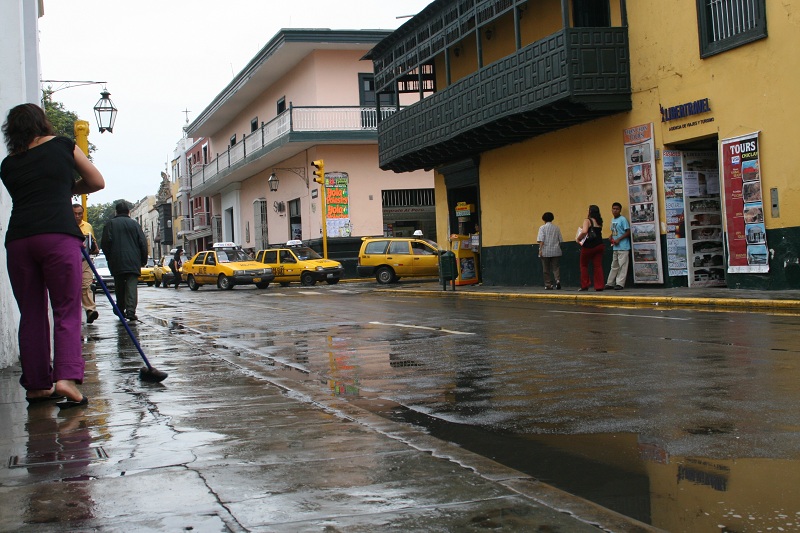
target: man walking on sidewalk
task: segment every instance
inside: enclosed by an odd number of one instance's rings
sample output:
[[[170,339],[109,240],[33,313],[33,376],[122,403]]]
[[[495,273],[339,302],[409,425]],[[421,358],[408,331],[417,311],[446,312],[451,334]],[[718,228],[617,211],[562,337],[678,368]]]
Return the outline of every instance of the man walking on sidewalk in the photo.
[[[146,265],[148,256],[146,238],[139,224],[129,217],[130,208],[124,200],[117,203],[115,207],[116,216],[105,225],[101,242],[101,246],[106,256],[111,273],[114,277],[117,305],[125,318],[130,321],[134,321],[138,319],[135,313],[138,302],[138,278],[141,273],[141,267]]]
[[[82,279],[81,296],[82,306],[86,314],[87,319],[87,323],[92,324],[99,316],[96,306],[91,287],[94,277],[90,266],[85,257],[82,261]],[[99,250],[91,224],[87,221],[83,219],[84,210],[81,204],[76,203],[72,206],[76,222],[84,236],[84,241],[87,252],[91,255],[96,255]]]
[[[627,220],[621,213],[622,207],[620,203],[616,202],[612,204],[612,214],[614,218],[611,223],[611,233],[610,240],[613,250],[613,255],[611,268],[605,288],[608,289],[623,290],[626,282],[631,244],[630,235],[631,233],[630,226]]]

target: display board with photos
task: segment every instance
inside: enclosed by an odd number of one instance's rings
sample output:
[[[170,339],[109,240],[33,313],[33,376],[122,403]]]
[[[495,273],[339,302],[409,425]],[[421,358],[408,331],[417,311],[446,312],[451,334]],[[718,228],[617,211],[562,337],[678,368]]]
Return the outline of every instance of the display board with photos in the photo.
[[[625,129],[623,133],[628,193],[631,234],[633,274],[635,283],[663,283],[663,275],[660,240],[658,205],[657,197],[654,193],[655,176],[653,124],[651,123]]]
[[[725,286],[724,245],[720,188],[717,153],[712,151],[685,151],[682,156],[684,203],[686,230],[686,243],[688,254],[688,277],[689,287]]]
[[[686,230],[683,181],[682,152],[674,150],[664,150],[662,159],[663,169],[663,178],[665,197],[666,239],[668,276],[688,276],[688,267],[686,241]]]
[[[766,238],[759,151],[759,134],[755,132],[744,136],[722,140],[720,154],[725,186],[725,206],[728,242],[728,273],[765,273],[769,271],[769,255]]]

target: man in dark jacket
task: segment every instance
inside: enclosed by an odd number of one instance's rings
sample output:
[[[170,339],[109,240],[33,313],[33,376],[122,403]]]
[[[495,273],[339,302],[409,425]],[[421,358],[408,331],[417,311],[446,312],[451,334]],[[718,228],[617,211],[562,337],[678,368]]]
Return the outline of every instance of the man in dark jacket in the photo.
[[[130,321],[137,321],[135,313],[138,302],[137,286],[142,267],[146,265],[148,254],[146,237],[138,223],[129,217],[130,210],[126,201],[120,201],[115,206],[116,216],[105,225],[101,241],[101,247],[107,259],[110,271],[114,278],[117,301],[117,305],[125,318]]]

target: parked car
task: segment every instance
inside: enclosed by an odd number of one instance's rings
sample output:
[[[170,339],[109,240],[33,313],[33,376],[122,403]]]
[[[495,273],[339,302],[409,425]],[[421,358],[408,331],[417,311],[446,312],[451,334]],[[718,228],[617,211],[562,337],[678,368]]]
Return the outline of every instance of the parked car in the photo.
[[[256,260],[269,265],[275,276],[275,281],[286,287],[292,282],[299,282],[305,286],[312,286],[320,280],[332,285],[339,282],[344,272],[343,266],[337,261],[325,259],[312,249],[306,246],[299,240],[290,240],[284,246],[261,250],[256,253]]]
[[[155,263],[152,257],[149,257],[145,266],[141,268],[141,272],[138,279],[139,283],[145,283],[149,286],[153,286],[155,281],[154,274],[153,270],[154,270]]]
[[[359,276],[368,277],[374,276],[378,283],[385,284],[395,282],[403,277],[415,277],[438,276],[439,255],[444,251],[434,242],[427,239],[390,237],[363,237],[358,257],[357,270]]]
[[[93,263],[98,273],[105,284],[109,289],[113,289],[115,285],[114,279],[110,272],[105,254],[99,254],[93,258]],[[92,286],[95,293],[99,287],[96,281],[95,281]]]
[[[174,256],[176,250],[174,247],[168,254],[161,257],[156,263],[154,270],[154,279],[156,287],[162,286],[166,287],[170,285],[174,284],[174,276],[171,269],[170,264]],[[188,261],[188,257],[184,254],[181,254],[181,263],[184,264]],[[179,272],[181,272],[183,268],[179,268]]]
[[[231,290],[235,285],[254,284],[260,289],[267,288],[274,277],[273,270],[262,263],[253,260],[237,245],[231,242],[221,242],[213,245],[211,250],[199,252],[190,260],[183,264],[182,275],[192,290],[197,290],[204,284],[216,284],[219,289]]]

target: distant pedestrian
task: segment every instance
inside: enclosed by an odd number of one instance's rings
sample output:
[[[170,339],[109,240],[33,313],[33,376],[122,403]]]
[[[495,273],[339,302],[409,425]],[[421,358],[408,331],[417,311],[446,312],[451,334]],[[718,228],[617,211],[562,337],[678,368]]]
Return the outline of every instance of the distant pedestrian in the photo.
[[[146,265],[148,257],[147,241],[140,225],[129,216],[130,209],[127,202],[121,201],[115,205],[116,216],[105,225],[101,242],[101,246],[106,256],[111,273],[114,278],[117,305],[124,318],[130,321],[139,320],[135,314],[138,302],[138,279],[141,274],[141,267]]]
[[[595,291],[604,291],[604,277],[602,267],[602,260],[604,249],[602,238],[602,230],[603,220],[597,205],[589,205],[587,217],[579,229],[575,240],[581,244],[580,261],[581,291],[587,291],[590,285],[594,285]],[[589,272],[590,264],[592,268],[592,278],[590,278]]]
[[[614,202],[612,205],[612,213],[614,217],[611,223],[611,230],[610,243],[612,244],[613,254],[611,268],[605,288],[608,289],[623,290],[626,282],[631,246],[630,236],[631,232],[629,221],[621,214],[622,207],[620,203]]]
[[[86,314],[88,324],[92,323],[100,316],[97,311],[92,289],[92,284],[94,277],[91,267],[85,258],[82,261],[82,276],[81,299],[82,306]],[[76,203],[72,205],[75,220],[84,236],[84,245],[89,255],[95,255],[99,253],[99,250],[91,224],[87,221],[83,219],[84,210],[81,204]]]
[[[182,256],[183,249],[179,245],[176,249],[172,259],[170,260],[169,265],[174,277],[175,287],[173,288],[178,289],[182,280],[181,275],[180,269],[182,265],[181,254]]]
[[[28,402],[37,403],[66,397],[66,401],[58,404],[62,408],[86,405],[89,401],[76,386],[83,382],[85,363],[82,354],[81,323],[82,234],[75,221],[71,206],[73,195],[93,193],[104,188],[105,182],[101,174],[71,139],[54,136],[52,126],[39,106],[32,104],[22,104],[11,109],[2,128],[9,155],[0,163],[0,178],[8,191],[13,203],[6,231],[7,269],[11,287],[20,312],[18,339],[22,373],[19,383],[25,388]],[[49,317],[52,308],[53,323],[52,332]]]
[[[541,216],[545,224],[541,226],[538,231],[537,241],[539,245],[539,256],[542,263],[544,281],[546,290],[561,289],[560,276],[560,258],[562,255],[561,244],[563,241],[560,229],[557,225],[553,224],[554,216],[551,212],[546,212]]]

